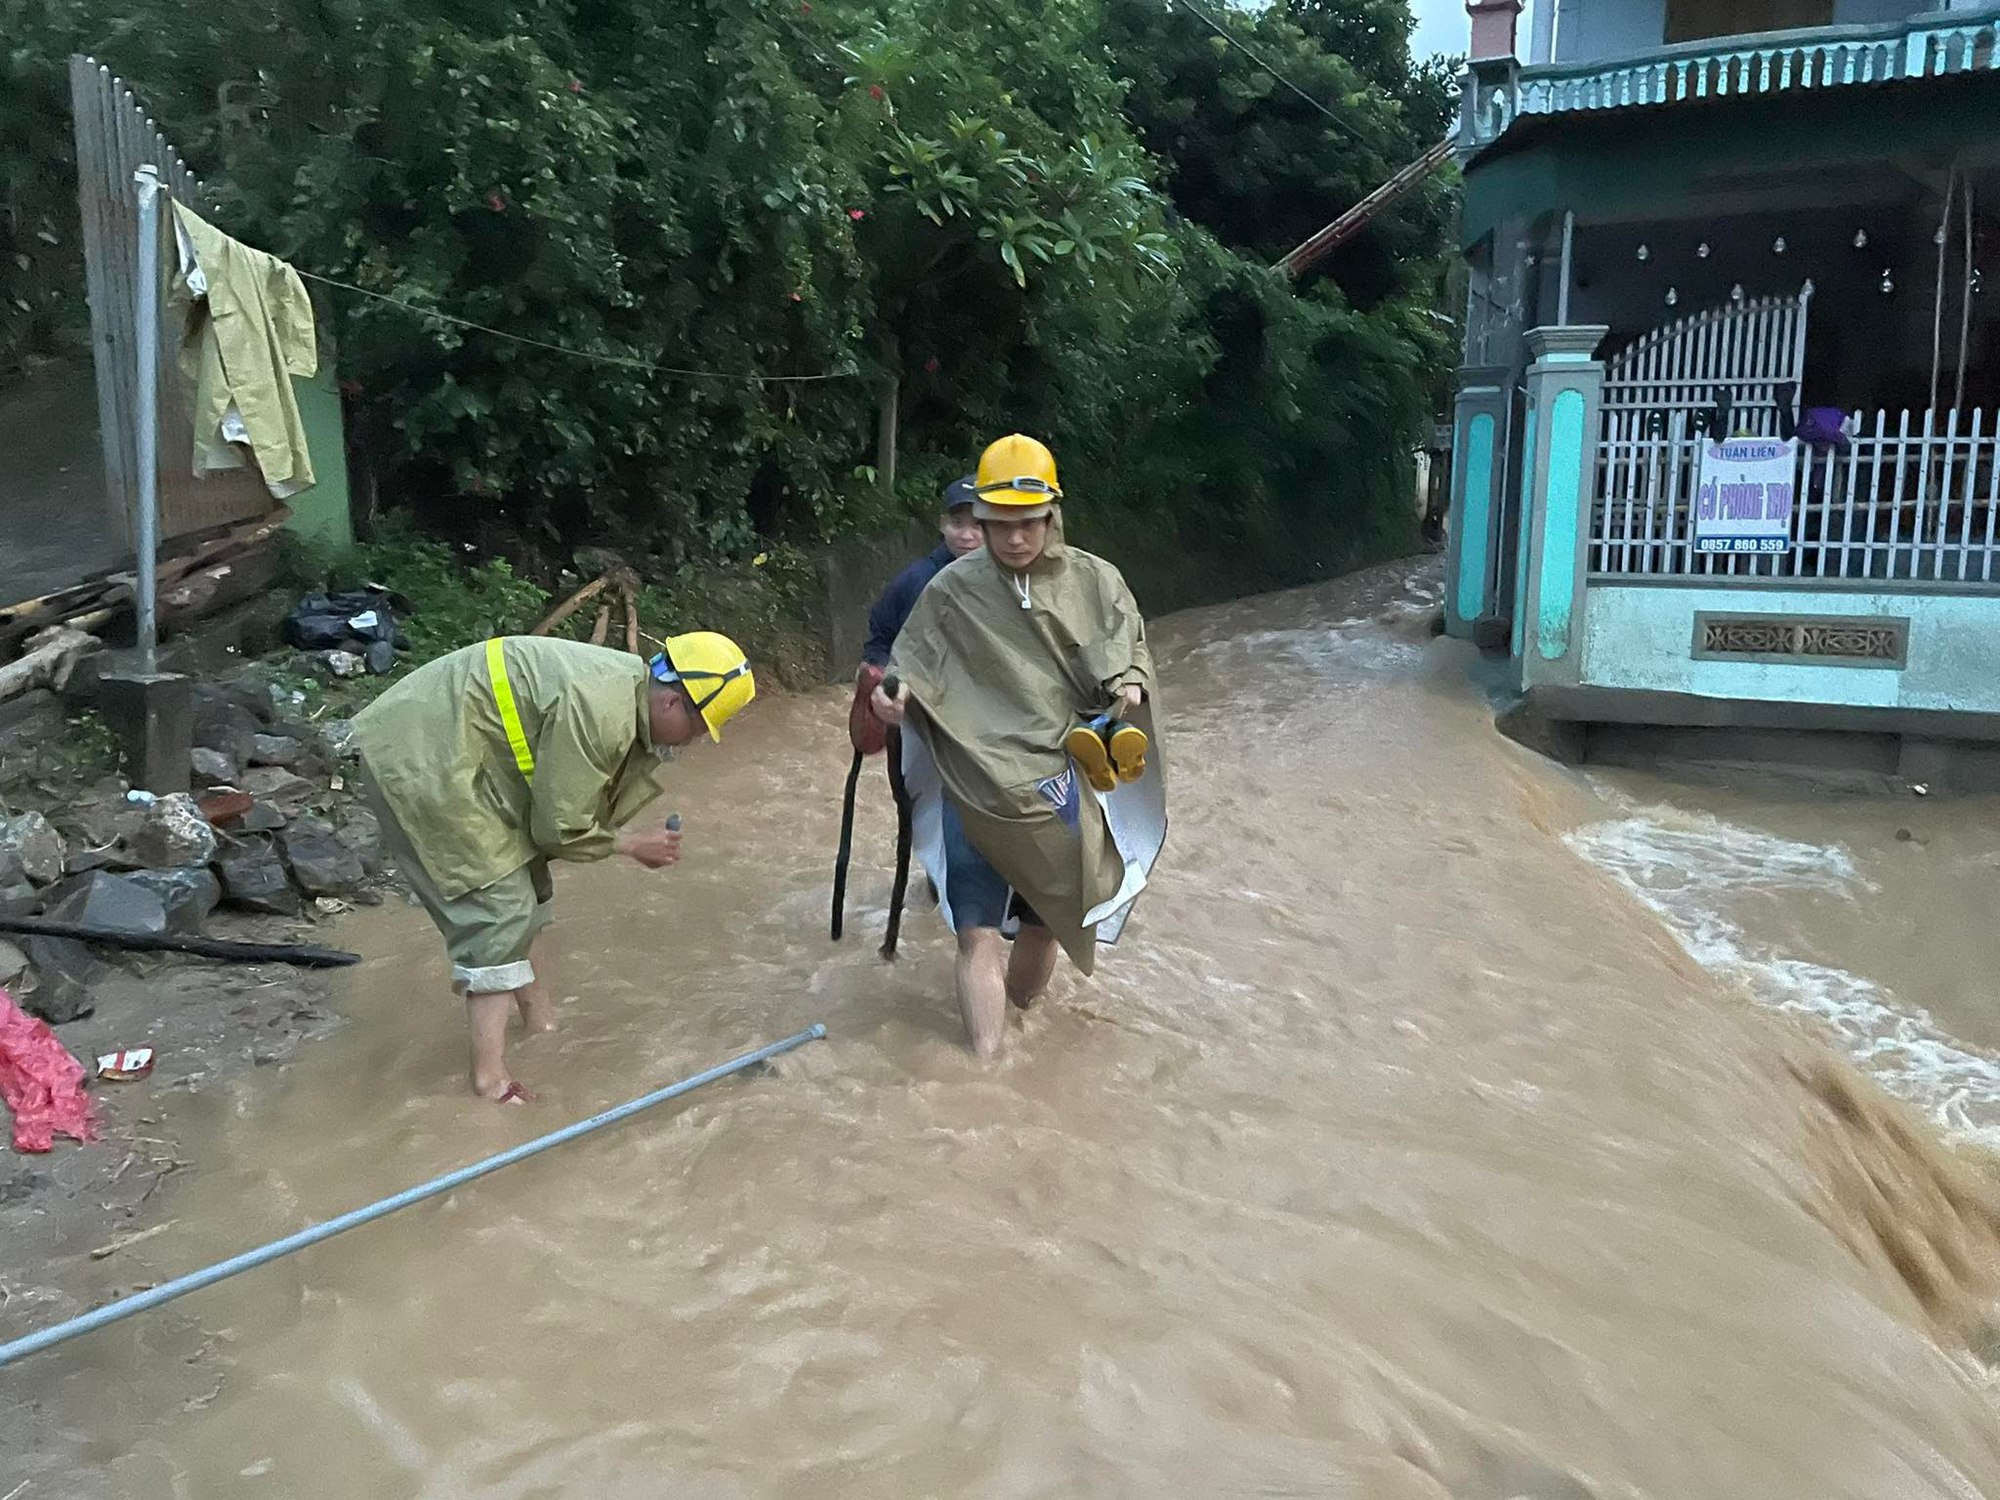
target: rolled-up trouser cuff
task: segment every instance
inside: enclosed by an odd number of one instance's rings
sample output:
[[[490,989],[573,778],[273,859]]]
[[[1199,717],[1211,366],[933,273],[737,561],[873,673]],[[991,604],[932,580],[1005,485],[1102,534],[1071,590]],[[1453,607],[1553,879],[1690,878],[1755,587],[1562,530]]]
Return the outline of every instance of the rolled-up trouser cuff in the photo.
[[[547,858],[535,858],[488,885],[448,897],[443,894],[394,813],[371,783],[370,792],[380,822],[384,849],[399,867],[441,935],[450,961],[452,985],[458,993],[481,994],[515,990],[533,982],[536,976],[528,955],[532,942],[553,916],[553,888]]]
[[[481,967],[470,967],[454,964],[452,971],[452,982],[455,989],[467,994],[484,994],[508,992],[523,988],[534,981],[535,976],[532,964],[526,959],[505,964]]]

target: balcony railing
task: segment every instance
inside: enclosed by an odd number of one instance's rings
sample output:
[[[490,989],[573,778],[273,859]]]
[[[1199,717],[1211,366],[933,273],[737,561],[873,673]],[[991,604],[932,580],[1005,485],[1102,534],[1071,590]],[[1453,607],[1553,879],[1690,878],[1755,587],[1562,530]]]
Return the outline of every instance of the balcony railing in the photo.
[[[1508,68],[1469,76],[1461,148],[1467,155],[1500,138],[1519,118],[1797,92],[2000,69],[2000,6],[1970,11],[1933,12],[1889,25],[1825,27],[1664,47],[1637,59]]]

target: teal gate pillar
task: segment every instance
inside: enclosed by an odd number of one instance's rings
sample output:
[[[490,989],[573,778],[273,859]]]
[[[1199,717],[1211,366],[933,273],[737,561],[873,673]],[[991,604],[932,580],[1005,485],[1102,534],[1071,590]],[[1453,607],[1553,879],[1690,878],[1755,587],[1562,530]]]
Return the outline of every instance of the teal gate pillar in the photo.
[[[1459,368],[1453,432],[1452,492],[1447,532],[1446,581],[1446,621],[1448,633],[1458,637],[1471,637],[1475,623],[1496,613],[1497,553],[1503,533],[1509,367],[1466,365]]]
[[[1592,356],[1608,330],[1600,325],[1540,326],[1525,335],[1532,361],[1526,373],[1527,397],[1526,439],[1523,446],[1520,592],[1515,618],[1514,648],[1524,688],[1543,683],[1576,683],[1580,677],[1582,615],[1591,517],[1595,498],[1603,363]]]

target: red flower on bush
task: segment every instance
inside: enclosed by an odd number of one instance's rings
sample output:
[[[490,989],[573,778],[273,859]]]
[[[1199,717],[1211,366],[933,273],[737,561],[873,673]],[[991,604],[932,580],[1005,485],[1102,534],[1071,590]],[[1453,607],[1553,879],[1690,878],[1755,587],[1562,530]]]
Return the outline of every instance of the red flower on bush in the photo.
[[[926,360],[923,367],[926,373],[936,374],[941,367],[939,359],[934,355]]]
[[[850,220],[858,222],[864,219],[865,215],[865,211],[858,208],[848,210],[848,216]]]
[[[497,191],[490,192],[487,201],[489,208],[495,213],[504,212],[508,206],[507,201],[501,193]]]
[[[884,89],[879,85],[870,85],[868,92],[870,98],[877,101],[885,99],[886,95]]]
[[[801,293],[795,291],[789,294],[790,301],[797,303],[802,302],[803,298]]]

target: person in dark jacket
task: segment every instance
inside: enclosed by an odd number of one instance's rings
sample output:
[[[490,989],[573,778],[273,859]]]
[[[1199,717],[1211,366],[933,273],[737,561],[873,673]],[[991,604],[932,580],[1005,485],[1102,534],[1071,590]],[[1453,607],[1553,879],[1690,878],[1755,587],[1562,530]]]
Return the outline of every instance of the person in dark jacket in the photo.
[[[869,694],[880,683],[896,639],[926,587],[944,569],[958,559],[979,551],[984,545],[984,529],[973,514],[977,497],[973,475],[965,475],[946,486],[939,522],[941,542],[930,554],[910,564],[895,577],[870,609],[868,634],[857,679],[856,709],[873,725],[872,713],[865,706]],[[936,904],[936,887],[927,882],[931,903]],[[864,748],[857,739],[857,767]],[[892,769],[891,785],[897,785]]]
[[[906,567],[888,586],[869,611],[869,632],[862,656],[863,664],[885,669],[895,640],[927,584],[950,563],[979,550],[983,543],[983,531],[972,511],[976,498],[970,474],[954,481],[946,488],[939,523],[941,542],[931,553]]]

